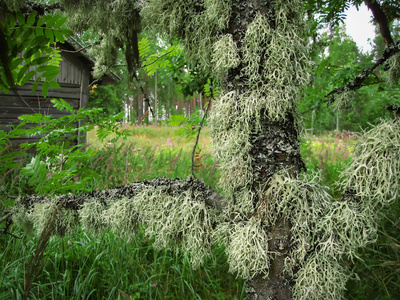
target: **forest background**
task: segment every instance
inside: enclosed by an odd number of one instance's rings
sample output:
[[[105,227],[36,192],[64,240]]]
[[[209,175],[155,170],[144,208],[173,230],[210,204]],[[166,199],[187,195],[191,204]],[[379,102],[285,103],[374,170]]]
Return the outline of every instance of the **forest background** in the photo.
[[[16,197],[33,194],[44,195],[87,192],[115,187],[134,181],[149,180],[160,176],[185,178],[191,174],[192,162],[191,155],[198,127],[210,100],[213,83],[199,68],[190,68],[185,58],[183,45],[179,41],[167,42],[154,32],[144,30],[140,35],[139,50],[142,67],[137,73],[137,80],[130,80],[122,53],[118,51],[118,63],[98,72],[114,71],[121,79],[120,84],[107,86],[91,85],[89,108],[76,113],[61,100],[54,100],[55,105],[71,112],[71,116],[62,121],[36,115],[22,117],[22,125],[1,133],[1,170],[0,177],[2,210],[6,216]],[[37,247],[38,237],[23,233],[20,228],[3,224],[2,246],[0,283],[0,296],[19,299],[26,293],[29,274],[31,278],[29,293],[31,298],[63,297],[67,298],[90,297],[145,299],[158,298],[228,299],[245,297],[244,282],[233,275],[226,276],[227,270],[223,249],[216,247],[210,260],[197,270],[193,270],[186,255],[168,250],[158,251],[152,247],[152,240],[142,234],[127,243],[111,231],[98,239],[92,239],[88,233],[81,231],[70,236],[52,237],[35,269],[30,258]],[[300,109],[307,131],[302,147],[309,171],[321,169],[323,179],[333,196],[337,198],[335,182],[349,157],[358,133],[369,128],[391,114],[386,108],[386,103],[400,103],[399,82],[387,88],[383,68],[376,71],[373,78],[353,94],[355,106],[334,110],[326,107],[326,95],[336,87],[344,86],[379,57],[386,45],[377,31],[372,52],[364,54],[346,34],[340,21],[329,25],[317,18],[309,17],[311,55],[314,62],[314,79],[305,90]],[[347,295],[348,299],[364,299],[366,294],[375,295],[376,299],[396,299],[400,290],[399,237],[398,207],[382,222],[379,241],[359,254],[364,259],[353,266],[360,278],[349,283]],[[214,188],[219,176],[218,163],[212,159],[212,147],[207,131],[203,129],[199,145],[195,149],[195,167],[197,176]],[[53,140],[66,138],[75,130],[67,126],[70,122],[81,118],[87,120],[88,145],[55,145]],[[22,134],[41,135],[36,156],[29,156],[24,149],[10,150],[9,139]],[[102,39],[96,32],[89,30],[73,35],[92,57],[96,57],[96,47]],[[395,21],[391,24],[395,41],[400,38],[400,24]],[[39,124],[27,132],[23,127],[24,122]],[[26,273],[30,267],[35,274]],[[66,18],[62,26],[69,26]]]

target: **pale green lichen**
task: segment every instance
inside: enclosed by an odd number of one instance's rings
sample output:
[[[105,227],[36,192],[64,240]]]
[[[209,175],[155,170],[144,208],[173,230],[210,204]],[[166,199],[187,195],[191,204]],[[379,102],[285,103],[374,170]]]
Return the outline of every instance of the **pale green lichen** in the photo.
[[[331,257],[323,255],[314,254],[308,258],[306,264],[298,271],[297,276],[296,283],[293,288],[293,298],[296,299],[318,300],[325,299],[339,299],[343,298],[343,292],[345,291],[347,282],[350,278],[349,271],[337,261]]]
[[[232,1],[230,0],[204,0],[205,14],[205,16],[211,23],[216,24],[218,29],[221,30],[227,27],[231,15],[232,5]]]
[[[345,91],[337,94],[335,98],[335,101],[333,105],[333,109],[336,111],[349,110],[353,105],[357,95],[358,94],[354,91],[348,90],[350,91]]]
[[[214,50],[212,60],[216,74],[220,74],[221,77],[223,73],[225,75],[227,71],[238,66],[240,62],[237,46],[234,42],[231,34],[227,34],[218,40],[214,45]]]
[[[318,226],[320,219],[325,213],[330,204],[333,200],[324,187],[320,185],[321,178],[318,173],[311,176],[303,175],[299,178],[292,178],[286,171],[275,175],[270,182],[268,190],[264,194],[257,206],[257,217],[261,219],[266,226],[274,227],[278,217],[291,221],[292,226],[291,231],[291,241],[292,245],[291,250],[285,263],[286,272],[293,273],[294,268],[303,263],[310,250],[315,246],[319,239]]]
[[[23,229],[24,233],[29,236],[32,236],[34,233],[34,225],[33,223],[29,217],[30,212],[29,211],[26,207],[22,206],[23,207],[16,205],[18,206],[14,206],[13,211],[12,219],[15,224],[19,227]]]
[[[79,211],[80,222],[84,230],[87,230],[94,233],[98,233],[103,231],[107,228],[104,218],[103,214],[106,209],[106,205],[102,202],[96,199],[88,199],[82,206],[82,207]]]
[[[23,210],[25,210],[25,216],[28,219],[24,222],[31,222],[36,230],[37,234],[39,236],[48,224],[50,218],[54,210],[57,209],[56,219],[55,222],[55,226],[53,234],[61,236],[74,234],[76,230],[79,221],[78,214],[76,211],[57,206],[57,199],[53,199],[52,201],[35,203],[31,209],[27,211],[24,208],[18,208]]]
[[[148,24],[158,32],[165,33],[171,38],[180,37],[184,40],[186,57],[190,64],[194,66],[200,63],[204,70],[208,71],[212,71],[212,53],[213,45],[218,39],[218,35],[219,31],[227,26],[230,16],[231,6],[230,1],[222,0],[209,0],[202,2],[191,0],[183,0],[166,2],[153,0],[145,3],[142,8],[141,14]],[[197,6],[197,10],[192,8]]]
[[[390,87],[391,87],[399,83],[400,75],[400,53],[398,52],[389,58],[388,61],[389,68],[387,76],[387,81]]]
[[[243,278],[248,279],[261,274],[267,276],[269,271],[269,263],[271,258],[271,254],[268,250],[268,237],[265,229],[261,227],[261,222],[253,220],[249,220],[251,221],[239,222],[233,225],[230,230],[229,242],[226,247],[226,252],[228,256],[229,271]]]
[[[110,205],[108,209],[102,212],[102,218],[104,222],[111,230],[127,239],[128,242],[134,237],[137,231],[138,227],[138,220],[139,216],[137,210],[136,203],[130,197],[125,197],[121,199],[116,201]]]
[[[373,217],[370,213],[360,208],[360,204],[348,201],[338,201],[331,204],[327,213],[320,219],[316,232],[318,232],[320,241],[318,245],[318,249],[323,255],[332,257],[332,259],[345,256],[351,259],[357,256],[357,250],[375,241],[377,237],[377,229]]]
[[[293,21],[281,24],[277,19],[274,29],[270,26],[267,18],[263,14],[258,14],[252,23],[248,26],[245,37],[243,49],[243,58],[245,65],[244,72],[247,78],[247,85],[252,88],[247,92],[246,101],[249,107],[252,107],[253,112],[259,112],[264,109],[268,115],[273,120],[280,120],[285,119],[288,112],[293,112],[300,98],[300,93],[303,87],[310,79],[309,71],[311,62],[307,55],[308,50],[303,40],[299,35],[299,31],[303,25],[301,20]],[[286,20],[284,13],[277,3],[276,9],[279,10],[282,20]]]
[[[395,122],[391,121],[384,121],[379,125],[375,127],[361,136],[356,146],[350,163],[340,176],[340,186],[344,191],[349,190],[354,191],[355,195],[362,201],[363,207],[367,207],[374,213],[382,207],[390,204],[399,197],[400,187],[400,160],[399,156],[400,150],[400,122]]]
[[[210,253],[211,246],[212,226],[213,218],[206,206],[204,199],[192,191],[189,190],[173,197],[165,193],[162,189],[153,188],[146,189],[135,197],[133,202],[140,215],[140,220],[145,226],[145,233],[155,237],[154,246],[158,249],[166,248],[181,249],[189,253],[191,263],[193,268],[197,268]]]

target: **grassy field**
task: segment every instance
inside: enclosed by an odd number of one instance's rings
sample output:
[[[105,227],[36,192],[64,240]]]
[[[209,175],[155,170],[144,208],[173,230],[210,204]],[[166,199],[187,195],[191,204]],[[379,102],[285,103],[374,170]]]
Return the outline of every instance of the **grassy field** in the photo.
[[[192,269],[185,254],[173,252],[169,250],[158,251],[153,248],[151,238],[145,236],[141,229],[134,239],[128,242],[111,231],[99,236],[94,236],[79,229],[73,236],[52,237],[44,253],[43,270],[34,281],[29,295],[31,299],[245,299],[245,290],[244,281],[229,273],[223,248],[215,247],[206,263],[196,270]],[[135,181],[150,180],[159,176],[187,178],[191,173],[191,155],[194,141],[187,145],[184,138],[173,136],[177,128],[165,127],[130,127],[131,135],[126,140],[112,141],[112,137],[103,143],[98,140],[94,131],[89,133],[88,140],[91,147],[99,150],[84,164],[99,174],[90,184],[92,189],[106,189]],[[399,226],[396,222],[397,209],[382,226],[382,233],[376,245],[372,245],[360,254],[364,260],[354,264],[355,271],[362,275],[360,281],[349,282],[347,299],[366,299],[364,295],[378,295],[374,299],[397,299],[400,283],[400,257]],[[0,235],[1,252],[0,257],[0,299],[22,299],[23,290],[28,278],[29,262],[37,246],[38,238],[24,235],[18,228],[13,228],[13,233],[22,239],[15,239],[8,236]],[[313,137],[302,143],[301,150],[309,172],[320,171],[323,179],[322,184],[329,186],[331,194],[338,198],[340,194],[333,184],[346,162],[350,159],[356,139],[328,135],[321,137]],[[201,155],[195,175],[214,188],[220,176],[217,163],[212,158],[212,144],[207,129],[203,129],[199,149]]]

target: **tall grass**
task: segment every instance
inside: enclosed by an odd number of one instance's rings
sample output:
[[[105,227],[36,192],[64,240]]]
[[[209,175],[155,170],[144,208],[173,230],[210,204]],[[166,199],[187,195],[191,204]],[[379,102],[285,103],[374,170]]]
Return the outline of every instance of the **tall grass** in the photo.
[[[142,231],[132,240],[128,243],[110,231],[100,236],[92,236],[80,230],[75,235],[68,237],[52,237],[44,254],[44,269],[32,284],[29,295],[29,299],[123,299],[127,298],[133,299],[241,299],[245,296],[243,281],[235,279],[233,275],[228,274],[228,269],[222,248],[215,248],[206,262],[200,269],[193,270],[186,255],[168,250],[156,251],[152,246],[152,240],[145,237]],[[36,238],[23,237],[23,239],[8,239],[5,244],[0,262],[0,299],[22,299],[26,279],[24,275],[27,267],[27,262],[35,250]]]
[[[244,281],[229,274],[225,256],[222,247],[216,247],[204,265],[197,270],[192,269],[185,254],[172,252],[169,250],[157,251],[152,247],[152,239],[145,236],[140,228],[137,236],[128,243],[111,231],[99,236],[93,236],[81,230],[69,237],[51,237],[42,256],[43,270],[31,284],[29,299],[245,299]],[[191,174],[191,145],[186,145],[184,140],[173,136],[175,128],[132,127],[132,136],[125,141],[100,143],[93,132],[89,134],[89,144],[99,151],[83,163],[100,175],[88,183],[91,189],[106,189],[136,181],[149,180],[158,177],[185,178]],[[349,282],[346,298],[351,299],[400,299],[400,228],[399,219],[400,207],[396,207],[381,224],[381,234],[377,243],[363,250],[360,254],[361,260],[352,265],[361,280]],[[22,299],[27,282],[26,274],[29,267],[29,262],[35,254],[38,237],[29,237],[22,234],[17,228],[13,228],[13,233],[23,237],[19,240],[0,235],[0,299]],[[323,184],[328,186],[333,196],[337,198],[341,195],[333,184],[351,155],[355,138],[329,136],[315,137],[303,144],[301,150],[309,171],[320,170],[323,176]],[[212,158],[212,146],[206,130],[204,131],[200,143],[202,165],[194,174],[215,189],[220,175],[217,164]],[[10,186],[14,190],[24,191],[24,181],[15,168]],[[11,204],[7,199],[2,206]]]

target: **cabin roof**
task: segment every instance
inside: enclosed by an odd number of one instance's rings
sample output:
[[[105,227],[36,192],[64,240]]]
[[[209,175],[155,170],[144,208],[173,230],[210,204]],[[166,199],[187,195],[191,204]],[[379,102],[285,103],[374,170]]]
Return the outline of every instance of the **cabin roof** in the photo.
[[[90,82],[95,82],[101,84],[107,85],[108,84],[112,84],[116,83],[122,79],[113,72],[109,72],[104,75],[99,79],[95,79],[92,75],[92,73],[95,63],[90,57],[87,52],[86,48],[78,41],[72,37],[68,37],[66,42],[58,45],[64,57],[70,60],[74,58],[80,62],[82,66],[89,70],[90,74]]]

